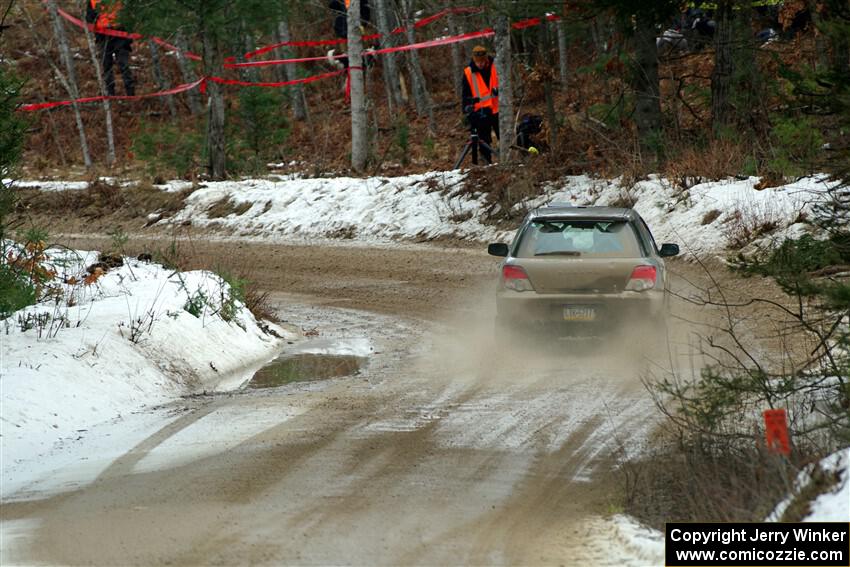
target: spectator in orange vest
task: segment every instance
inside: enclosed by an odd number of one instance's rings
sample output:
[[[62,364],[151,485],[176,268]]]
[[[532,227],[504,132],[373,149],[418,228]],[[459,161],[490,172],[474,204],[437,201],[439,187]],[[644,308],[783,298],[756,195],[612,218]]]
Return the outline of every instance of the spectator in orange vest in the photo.
[[[493,60],[489,55],[486,47],[478,45],[473,48],[471,62],[464,70],[464,76],[462,80],[462,108],[472,132],[477,133],[480,140],[485,142],[488,146],[492,145],[492,131],[499,138],[498,76]],[[488,163],[492,162],[491,152],[485,147],[481,145],[481,154]]]
[[[117,61],[123,80],[126,94],[132,97],[135,93],[135,83],[129,63],[130,55],[132,48],[132,39],[104,34],[99,31],[117,30],[117,15],[121,7],[120,2],[116,1],[108,6],[103,6],[103,0],[89,0],[87,6],[86,21],[94,26],[95,38],[99,53],[108,96],[115,96],[114,62]]]

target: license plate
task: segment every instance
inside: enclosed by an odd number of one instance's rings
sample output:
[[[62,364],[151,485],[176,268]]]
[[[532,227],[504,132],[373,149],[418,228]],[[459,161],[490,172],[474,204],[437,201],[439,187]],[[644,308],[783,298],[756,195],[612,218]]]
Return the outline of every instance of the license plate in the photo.
[[[596,318],[596,309],[592,306],[565,306],[563,310],[563,317],[565,321],[582,322],[593,322]]]

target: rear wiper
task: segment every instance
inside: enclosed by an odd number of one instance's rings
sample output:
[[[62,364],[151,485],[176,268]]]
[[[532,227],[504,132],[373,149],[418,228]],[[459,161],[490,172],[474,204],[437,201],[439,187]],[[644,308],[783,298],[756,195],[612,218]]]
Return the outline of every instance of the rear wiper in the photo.
[[[540,252],[535,254],[535,256],[557,255],[568,256],[580,256],[582,253],[575,251],[547,251],[545,252]]]

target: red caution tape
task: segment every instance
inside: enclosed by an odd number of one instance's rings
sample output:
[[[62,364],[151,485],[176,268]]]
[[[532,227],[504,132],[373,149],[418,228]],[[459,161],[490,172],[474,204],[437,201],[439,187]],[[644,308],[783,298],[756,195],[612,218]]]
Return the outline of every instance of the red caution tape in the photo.
[[[202,78],[192,83],[183,84],[168,90],[132,96],[123,95],[113,96],[99,96],[52,102],[22,105],[17,110],[28,112],[85,103],[98,102],[105,100],[135,100],[179,94],[199,87],[202,94],[206,94],[206,85],[207,81],[225,85],[232,85],[246,87],[282,87],[310,83],[343,74],[346,69],[331,72],[293,80],[274,82],[252,82],[228,79],[215,76]]]
[[[374,50],[368,50],[363,52],[373,55],[422,49],[433,47],[448,45],[494,35],[494,31],[488,28],[480,31],[467,33],[405,45]],[[224,64],[225,68],[235,68],[258,67],[291,64],[325,60],[328,58],[323,56],[321,57],[312,57],[288,59],[258,61]],[[346,53],[332,56],[335,60],[347,57]]]
[[[108,28],[99,28],[92,24],[87,23],[75,17],[61,8],[56,8],[59,15],[76,26],[81,28],[87,28],[93,32],[102,35],[136,40],[145,38],[141,34]],[[181,51],[179,48],[157,37],[150,37],[154,42],[162,46],[175,51]],[[190,52],[183,52],[184,56],[193,60],[201,60],[200,56]]]
[[[541,24],[542,20],[540,17],[534,17],[519,21],[512,24],[512,29],[523,29],[539,25]],[[546,21],[557,21],[561,19],[558,15],[550,14],[546,16]]]
[[[227,85],[231,85],[247,87],[280,87],[313,82],[340,75],[346,72],[346,69],[331,72],[299,79],[277,82],[252,82],[228,79],[217,77],[208,77],[207,80],[220,84]]]
[[[422,49],[453,44],[491,36],[496,34],[491,27],[483,30],[405,45],[374,50],[367,51],[373,55]],[[224,64],[225,68],[238,68],[271,66],[319,61],[329,59],[323,55],[318,57],[308,57],[259,61],[254,61],[239,63],[232,63]],[[511,25],[515,29],[524,29],[542,24],[542,19],[538,17],[519,21]],[[546,21],[556,21],[561,18],[556,15],[548,15]],[[344,53],[331,56],[334,59],[340,59],[348,56]]]
[[[294,47],[313,47],[339,45],[347,43],[347,39],[342,38],[333,39],[306,41],[291,41],[281,42],[271,45],[249,52],[244,55],[244,59],[251,59],[279,48],[287,46]],[[458,7],[445,9],[431,16],[421,19],[414,23],[414,28],[418,28],[423,27],[441,19],[450,14],[472,14],[482,12],[484,8],[470,7]],[[363,36],[363,40],[370,41],[381,38],[381,34],[371,34]],[[392,34],[400,34],[405,32],[407,28],[399,27],[391,31]],[[236,60],[232,57],[226,60],[228,63]]]
[[[92,102],[99,102],[105,100],[135,100],[147,98],[166,96],[177,94],[191,90],[203,84],[206,79],[202,78],[192,83],[183,84],[167,90],[151,93],[129,96],[125,95],[88,97],[70,100],[22,105],[17,109],[26,112],[35,111],[52,108]]]
[[[168,90],[133,96],[100,96],[53,102],[22,105],[19,111],[34,111],[82,103],[96,102],[108,99],[123,100],[134,100],[153,97],[167,96],[187,91],[199,86],[203,94],[206,90],[206,81],[212,81],[219,84],[252,87],[280,87],[308,83],[340,75],[347,71],[344,69],[305,78],[278,82],[254,82],[226,79],[219,77],[204,77],[192,83],[183,84]],[[495,35],[494,30],[488,29],[435,39],[406,45],[366,51],[373,55],[422,49],[452,44]],[[326,60],[328,57],[309,57],[303,58],[224,64],[226,68],[258,67]],[[513,29],[522,29],[541,24],[542,18],[531,18],[513,24]],[[106,30],[113,36],[134,38],[143,37],[138,34],[131,34],[117,30]],[[88,25],[64,12],[64,16],[79,25]],[[153,38],[157,43],[174,49],[178,49],[158,38]],[[555,15],[548,15],[546,21],[556,21],[561,18]],[[332,56],[336,59],[345,58],[346,54]],[[461,8],[457,10],[473,10]],[[193,58],[200,58],[194,54]]]
[[[345,53],[343,53],[330,56],[322,56],[295,58],[289,59],[277,60],[255,61],[239,63],[225,63],[224,67],[229,69],[236,68],[259,67],[278,65],[304,63],[309,62],[326,61],[329,59],[340,59],[348,57]]]

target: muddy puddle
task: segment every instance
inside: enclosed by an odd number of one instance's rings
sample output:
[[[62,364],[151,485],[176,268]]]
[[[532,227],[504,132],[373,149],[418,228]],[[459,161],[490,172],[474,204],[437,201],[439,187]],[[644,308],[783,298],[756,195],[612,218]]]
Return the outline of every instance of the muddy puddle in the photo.
[[[366,357],[347,355],[313,354],[297,354],[278,358],[259,370],[246,386],[251,389],[272,388],[296,382],[307,382],[354,375],[364,368],[368,361]]]

